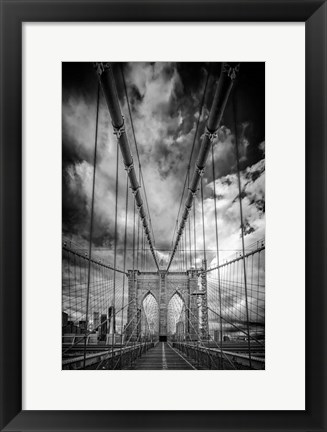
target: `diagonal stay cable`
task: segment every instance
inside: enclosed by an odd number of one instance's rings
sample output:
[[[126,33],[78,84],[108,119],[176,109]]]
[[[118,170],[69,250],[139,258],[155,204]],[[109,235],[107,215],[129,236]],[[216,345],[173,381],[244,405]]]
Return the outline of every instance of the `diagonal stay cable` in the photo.
[[[235,65],[236,66],[226,63],[222,63],[221,71],[219,79],[217,83],[213,100],[207,120],[205,132],[202,136],[197,158],[191,180],[188,189],[187,197],[184,210],[182,215],[179,229],[177,233],[175,244],[171,254],[169,262],[166,271],[168,272],[175,255],[180,240],[183,234],[187,221],[189,221],[189,214],[195,199],[198,189],[200,179],[204,173],[211,143],[218,137],[218,130],[221,123],[224,112],[239,68],[239,64]]]
[[[212,68],[211,64],[208,72],[203,92],[200,106],[199,115],[197,122],[192,145],[189,161],[187,168],[187,172],[185,177],[181,198],[179,208],[177,216],[177,221],[178,221],[182,206],[187,181],[189,177],[190,168],[194,150],[197,134],[198,136],[198,130],[201,118],[204,105],[205,98],[207,90],[208,82],[211,75],[211,66]],[[173,237],[173,239],[176,231],[176,226],[175,228]]]

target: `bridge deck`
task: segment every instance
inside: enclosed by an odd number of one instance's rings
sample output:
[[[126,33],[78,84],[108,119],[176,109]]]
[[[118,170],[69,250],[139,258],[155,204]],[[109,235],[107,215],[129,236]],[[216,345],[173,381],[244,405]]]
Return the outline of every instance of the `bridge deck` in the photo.
[[[193,366],[173,349],[172,349],[168,343],[163,342],[159,342],[156,346],[148,351],[145,355],[138,359],[135,363],[130,369],[145,370],[190,370],[195,369]]]

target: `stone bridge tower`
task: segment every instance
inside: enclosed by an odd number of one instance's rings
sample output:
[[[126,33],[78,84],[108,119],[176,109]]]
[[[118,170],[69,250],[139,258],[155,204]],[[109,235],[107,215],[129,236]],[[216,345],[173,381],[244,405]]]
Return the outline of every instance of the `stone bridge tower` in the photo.
[[[199,314],[197,302],[198,284],[198,276],[196,270],[190,270],[186,272],[169,272],[168,274],[163,269],[156,272],[141,272],[138,270],[129,270],[128,275],[128,307],[127,322],[129,323],[125,330],[126,339],[134,342],[137,338],[137,331],[132,332],[137,326],[139,319],[139,313],[144,314],[143,303],[144,299],[149,295],[153,296],[157,302],[159,314],[159,327],[158,325],[159,340],[163,341],[167,341],[168,331],[167,325],[168,317],[168,306],[171,299],[176,293],[181,298],[185,306],[185,332],[188,340],[198,340],[200,333],[199,318]]]

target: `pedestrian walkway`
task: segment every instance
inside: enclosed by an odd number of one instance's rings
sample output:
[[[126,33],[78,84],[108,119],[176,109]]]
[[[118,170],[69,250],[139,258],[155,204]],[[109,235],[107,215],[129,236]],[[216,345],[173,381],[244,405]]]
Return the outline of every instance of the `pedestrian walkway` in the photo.
[[[190,370],[195,369],[194,367],[166,342],[159,342],[156,346],[148,351],[131,366],[130,369],[145,370]]]

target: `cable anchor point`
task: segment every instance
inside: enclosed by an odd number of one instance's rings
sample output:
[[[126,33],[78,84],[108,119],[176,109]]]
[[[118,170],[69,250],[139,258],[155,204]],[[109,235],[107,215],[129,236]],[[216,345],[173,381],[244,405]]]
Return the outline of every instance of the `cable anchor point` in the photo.
[[[227,73],[228,77],[233,81],[235,80],[238,72],[239,72],[240,64],[238,64],[234,67],[227,63],[224,63],[223,66],[223,73]]]
[[[196,164],[196,171],[201,178],[204,174],[204,170],[205,172],[204,168],[202,169],[200,169]]]
[[[192,189],[188,188],[188,190],[192,193],[192,197],[195,198],[197,195],[197,191],[198,193],[199,189],[196,189],[194,192]]]
[[[209,138],[208,139],[212,144],[214,140],[218,138],[218,128],[216,131],[212,132],[211,133],[207,127],[206,128],[204,135]]]
[[[106,70],[110,68],[110,63],[108,62],[95,62],[93,65],[96,70],[98,77],[101,77],[102,73]]]
[[[124,133],[126,132],[124,122],[121,126],[117,127],[116,128],[113,124],[113,128],[114,130],[113,134],[116,135],[117,140],[119,140]]]
[[[133,168],[134,170],[134,165],[132,162],[131,164],[127,166],[128,165],[124,165],[124,168],[128,175],[130,173]]]
[[[136,189],[132,189],[132,193],[135,198],[136,193],[137,195],[138,189],[140,189],[140,187],[139,185]]]

